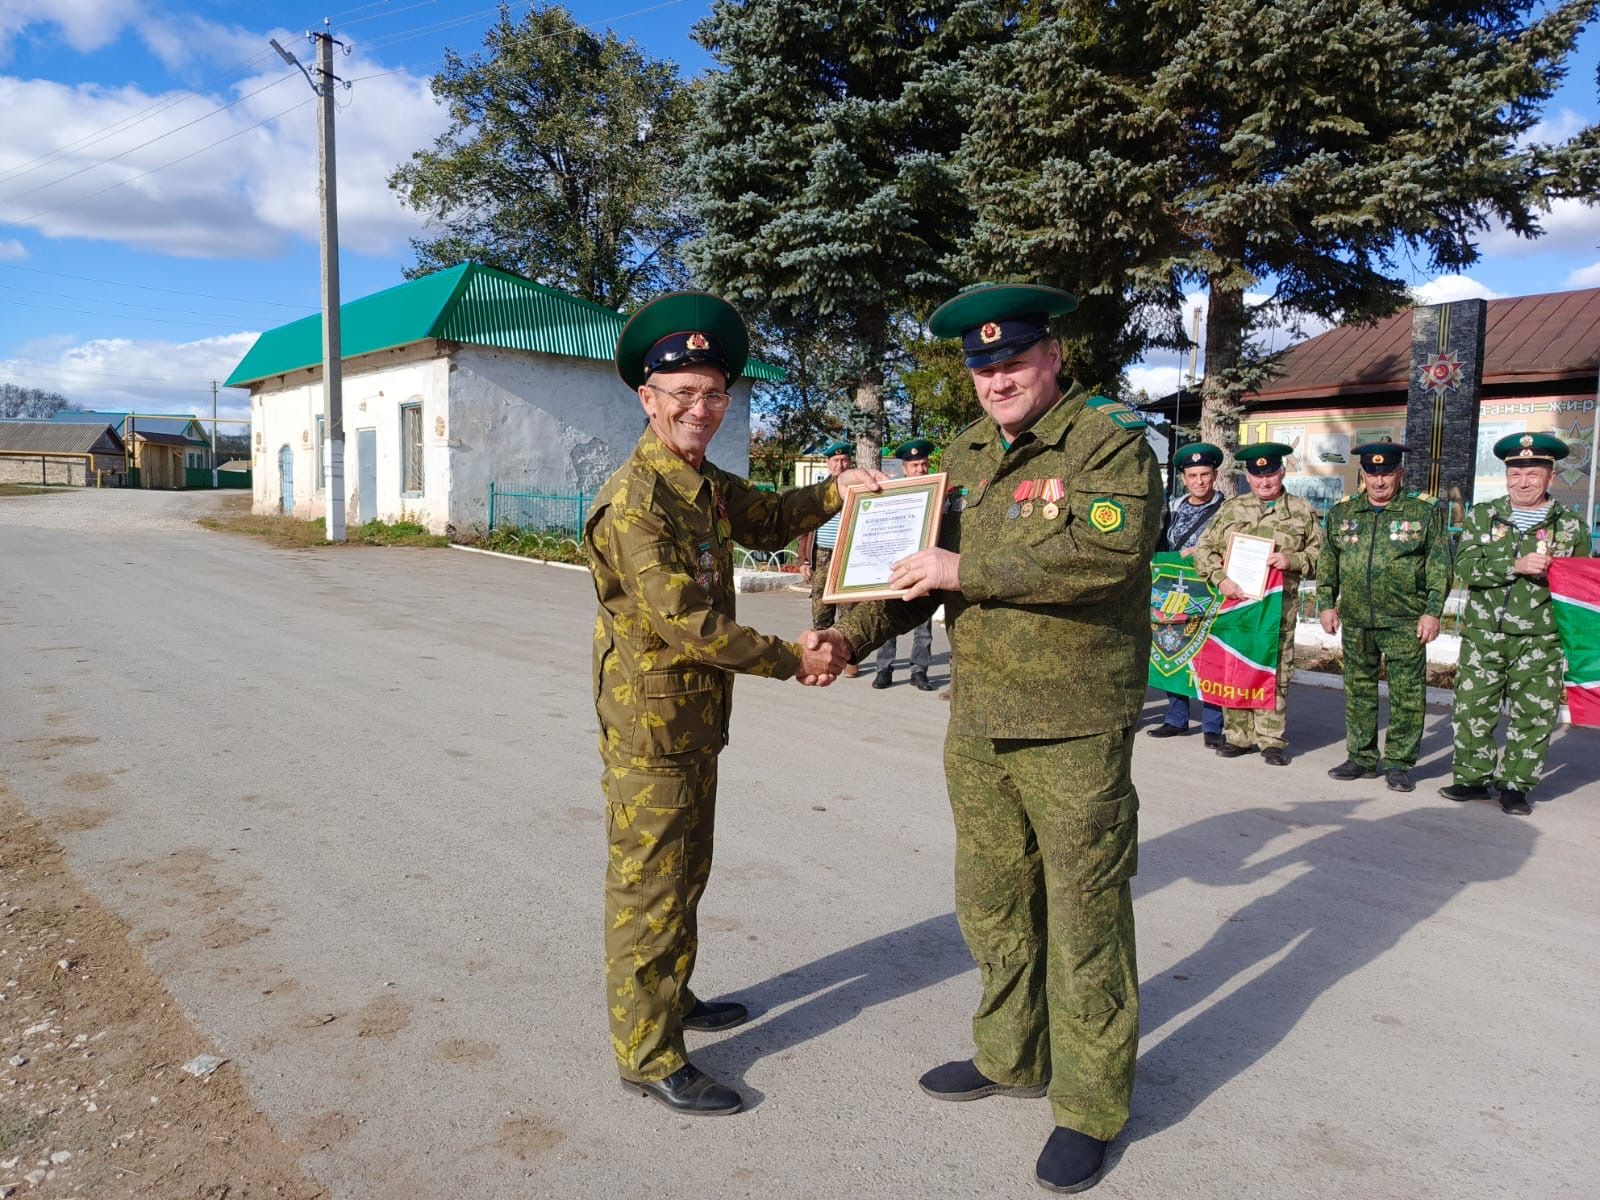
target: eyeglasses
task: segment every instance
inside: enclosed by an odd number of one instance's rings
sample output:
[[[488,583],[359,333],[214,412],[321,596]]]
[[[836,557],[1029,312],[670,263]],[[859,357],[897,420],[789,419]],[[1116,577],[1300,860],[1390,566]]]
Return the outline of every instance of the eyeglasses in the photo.
[[[678,409],[686,411],[692,408],[698,403],[703,402],[709,411],[724,411],[731,403],[731,396],[725,392],[699,392],[691,390],[670,391],[648,383],[644,385],[669,398]]]

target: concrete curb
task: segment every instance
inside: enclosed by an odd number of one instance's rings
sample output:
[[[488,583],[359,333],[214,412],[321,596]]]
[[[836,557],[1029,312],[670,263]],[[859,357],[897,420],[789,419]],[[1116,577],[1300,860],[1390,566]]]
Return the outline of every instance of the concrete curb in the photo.
[[[590,572],[587,566],[533,558],[525,556],[515,555],[452,543],[450,543],[448,548],[461,551],[486,555],[521,563],[554,567],[585,572]]]

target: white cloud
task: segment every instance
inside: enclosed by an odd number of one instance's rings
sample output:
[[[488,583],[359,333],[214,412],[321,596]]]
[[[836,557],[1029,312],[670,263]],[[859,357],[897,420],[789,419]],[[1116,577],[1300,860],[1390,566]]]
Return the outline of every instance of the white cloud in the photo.
[[[1484,234],[1479,243],[1479,250],[1486,255],[1501,255],[1513,258],[1554,251],[1568,253],[1590,253],[1600,247],[1600,207],[1588,205],[1573,199],[1553,201],[1549,212],[1537,215],[1543,236],[1532,240],[1518,236],[1502,226],[1496,225]]]
[[[83,407],[131,411],[188,412],[209,416],[211,409],[209,382],[224,380],[256,340],[257,332],[240,332],[188,342],[118,338],[82,342],[60,337],[34,342],[9,359],[0,359],[0,378],[57,392]],[[248,397],[240,391],[218,389],[218,416],[249,417]]]
[[[1600,260],[1587,266],[1570,271],[1564,282],[1568,288],[1583,288],[1600,287]]]
[[[1463,274],[1444,274],[1410,290],[1417,305],[1433,305],[1474,298],[1497,299],[1502,295],[1479,281]]]
[[[1182,374],[1177,366],[1159,366],[1150,364],[1148,359],[1129,368],[1126,372],[1130,398],[1143,391],[1151,400],[1170,395],[1178,386]]]
[[[0,262],[15,262],[24,260],[28,257],[26,248],[18,241],[14,239],[0,239]]]
[[[82,54],[98,50],[114,42],[128,26],[136,23],[144,13],[144,5],[138,0],[0,0],[0,60],[8,57],[11,43],[16,36],[33,27],[54,26],[68,45]]]
[[[0,223],[28,226],[49,237],[95,238],[180,257],[274,257],[293,239],[317,242],[317,111],[304,78],[275,61],[269,70],[239,81],[227,97],[147,93],[137,88],[109,88],[0,77],[0,110],[8,114],[8,135],[0,145]],[[338,188],[341,246],[366,254],[394,254],[423,227],[420,217],[402,206],[384,183],[390,171],[446,128],[447,117],[428,91],[426,79],[399,72],[357,82],[338,113]],[[382,67],[357,55],[340,62],[345,79],[376,73]],[[158,114],[101,141],[87,139],[170,100]],[[184,130],[177,128],[225,102],[265,87],[261,92]],[[177,131],[150,146],[135,146],[169,130]]]

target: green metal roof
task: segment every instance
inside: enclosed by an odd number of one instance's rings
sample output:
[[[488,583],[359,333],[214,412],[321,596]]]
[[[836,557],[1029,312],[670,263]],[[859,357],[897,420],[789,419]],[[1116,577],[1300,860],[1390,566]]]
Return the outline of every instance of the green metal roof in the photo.
[[[432,338],[472,344],[611,362],[624,317],[598,305],[492,268],[468,262],[341,305],[341,348],[343,360]],[[319,313],[263,333],[231,374],[224,386],[242,386],[273,376],[322,364],[322,319]],[[781,369],[752,359],[744,374],[753,380],[780,381],[786,377]]]

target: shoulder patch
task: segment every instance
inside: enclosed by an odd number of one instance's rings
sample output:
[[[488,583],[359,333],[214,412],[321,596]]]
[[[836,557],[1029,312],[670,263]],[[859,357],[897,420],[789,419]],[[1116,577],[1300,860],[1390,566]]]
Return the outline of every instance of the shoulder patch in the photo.
[[[1105,396],[1095,395],[1086,400],[1086,406],[1106,416],[1122,429],[1129,430],[1137,430],[1146,428],[1147,424],[1143,417],[1118,401]]]
[[[1122,528],[1125,521],[1125,508],[1121,503],[1108,497],[1093,499],[1088,510],[1088,518],[1091,525],[1102,534],[1112,533]]]

